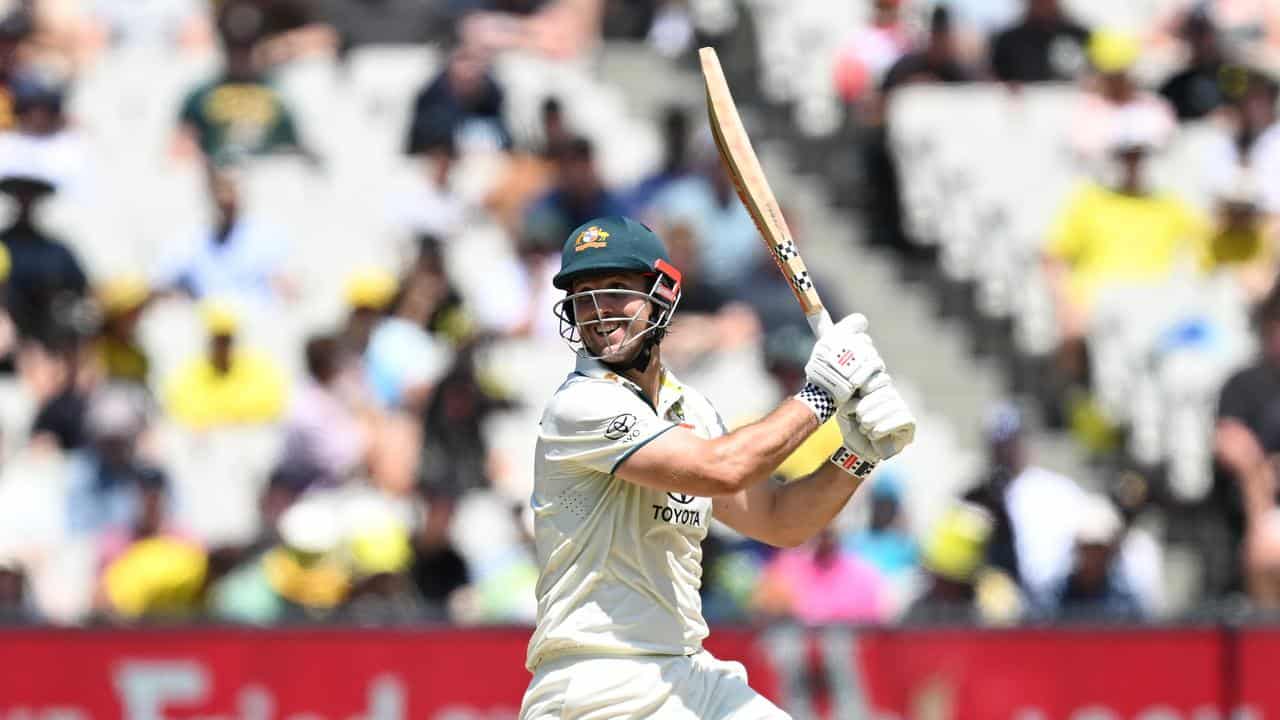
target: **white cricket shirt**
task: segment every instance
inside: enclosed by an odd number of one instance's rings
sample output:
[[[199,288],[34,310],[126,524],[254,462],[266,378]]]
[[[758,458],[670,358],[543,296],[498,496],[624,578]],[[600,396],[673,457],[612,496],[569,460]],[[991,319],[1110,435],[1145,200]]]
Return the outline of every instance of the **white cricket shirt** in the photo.
[[[706,439],[726,432],[718,415],[706,400],[664,370],[656,409],[645,400],[639,387],[593,360],[579,358],[576,369],[551,398],[540,422],[532,502],[539,568],[537,626],[529,645],[526,663],[531,672],[542,660],[567,655],[686,655],[698,652],[708,631],[701,609],[702,542],[710,524],[711,499],[664,492],[635,484],[611,474],[633,452],[674,427],[685,426]]]

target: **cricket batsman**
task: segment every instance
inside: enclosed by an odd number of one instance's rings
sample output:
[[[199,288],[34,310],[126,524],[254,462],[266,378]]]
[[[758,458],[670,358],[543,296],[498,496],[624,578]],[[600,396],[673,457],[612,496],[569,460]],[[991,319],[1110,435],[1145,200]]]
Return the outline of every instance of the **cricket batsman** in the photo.
[[[555,306],[561,334],[577,352],[576,368],[551,398],[540,422],[532,502],[539,567],[537,627],[529,643],[526,664],[533,677],[522,702],[521,720],[640,718],[695,720],[785,718],[789,716],[749,687],[742,664],[718,659],[701,648],[709,629],[700,609],[701,545],[713,516],[742,534],[775,546],[798,546],[827,525],[880,460],[901,450],[914,436],[915,420],[890,380],[861,315],[848,315],[818,340],[806,365],[806,385],[758,422],[729,433],[709,401],[663,368],[660,345],[681,299],[681,278],[658,237],[643,224],[625,217],[603,217],[585,223],[566,239],[554,285],[567,293]],[[845,445],[811,476],[785,485],[768,481],[778,465],[829,417],[837,416]]]

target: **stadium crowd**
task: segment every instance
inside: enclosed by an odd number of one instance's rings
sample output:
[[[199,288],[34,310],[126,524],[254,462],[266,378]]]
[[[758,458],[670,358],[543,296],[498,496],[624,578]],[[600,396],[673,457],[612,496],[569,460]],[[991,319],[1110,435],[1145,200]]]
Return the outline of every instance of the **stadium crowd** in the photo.
[[[35,0],[11,3],[0,27],[0,189],[9,207],[0,252],[0,622],[80,624],[154,621],[531,623],[535,609],[525,456],[494,445],[514,416],[532,436],[526,368],[556,337],[549,279],[569,230],[597,215],[631,214],[658,228],[687,284],[663,358],[678,368],[715,376],[720,356],[746,357],[771,395],[799,387],[808,333],[717,158],[696,99],[664,110],[656,124],[661,150],[645,175],[623,185],[610,180],[579,98],[540,96],[533,129],[516,124],[496,59],[511,52],[569,62],[618,37],[687,62],[697,41],[716,39],[697,25],[697,2],[461,2],[240,0],[83,3]],[[1088,183],[1063,202],[1042,247],[1060,321],[1059,348],[1044,382],[1053,389],[1049,411],[1100,452],[1118,452],[1088,432],[1090,305],[1110,287],[1167,274],[1186,259],[1206,271],[1227,268],[1256,312],[1262,359],[1224,384],[1215,431],[1215,493],[1195,509],[1160,506],[1159,477],[1151,468],[1098,464],[1100,479],[1065,477],[1038,466],[1026,440],[1040,423],[1014,402],[992,408],[980,434],[988,468],[924,528],[909,520],[903,497],[929,491],[930,481],[887,462],[845,515],[813,544],[779,551],[715,528],[705,547],[704,610],[712,623],[793,619],[803,623],[1137,621],[1169,617],[1164,539],[1151,514],[1218,527],[1197,601],[1249,596],[1260,608],[1280,604],[1280,527],[1276,507],[1275,365],[1280,365],[1280,314],[1272,220],[1280,210],[1280,132],[1273,58],[1280,45],[1280,18],[1266,2],[1175,3],[1146,37],[1080,25],[1053,0],[1032,0],[992,20],[989,2],[874,0],[835,60],[835,86],[859,128],[869,242],[917,262],[919,250],[906,231],[886,111],[896,90],[919,83],[1078,83],[1087,93],[1066,142]],[[319,178],[345,171],[276,80],[291,65],[354,63],[362,47],[436,46],[443,60],[406,106],[396,149],[410,173],[363,226],[343,230],[356,243],[392,227],[395,262],[343,264],[325,284],[298,271],[306,229],[280,224],[251,199],[256,169],[285,155]],[[118,150],[191,171],[204,198],[197,227],[156,221],[168,236],[136,265],[106,262],[91,225],[57,221],[119,181],[91,147],[97,128],[69,102],[106,57],[143,46],[209,61],[204,77],[182,89],[161,145]],[[1208,211],[1156,190],[1146,161],[1188,122],[1211,123],[1221,134],[1204,171],[1219,203]],[[839,442],[828,426],[781,468],[783,478],[806,474]],[[1169,58],[1176,70],[1149,87],[1132,70],[1146,56]],[[479,223],[497,229],[470,266],[455,258]],[[769,407],[765,396],[725,411],[732,425]],[[463,179],[478,157],[497,168],[477,190]],[[548,394],[570,361],[564,347],[550,357]],[[298,307],[320,307],[323,321],[296,322]],[[169,357],[193,327],[189,357]],[[200,323],[167,335],[173,317]]]

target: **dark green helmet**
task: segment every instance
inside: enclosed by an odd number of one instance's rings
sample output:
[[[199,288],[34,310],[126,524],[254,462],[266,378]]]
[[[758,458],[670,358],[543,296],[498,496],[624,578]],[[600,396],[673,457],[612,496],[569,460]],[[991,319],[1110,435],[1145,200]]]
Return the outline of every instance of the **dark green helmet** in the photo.
[[[628,217],[612,216],[593,219],[576,228],[568,237],[563,247],[561,268],[552,281],[558,289],[568,291],[574,278],[581,276],[620,272],[660,273],[658,262],[670,268],[670,259],[662,242],[648,227]]]

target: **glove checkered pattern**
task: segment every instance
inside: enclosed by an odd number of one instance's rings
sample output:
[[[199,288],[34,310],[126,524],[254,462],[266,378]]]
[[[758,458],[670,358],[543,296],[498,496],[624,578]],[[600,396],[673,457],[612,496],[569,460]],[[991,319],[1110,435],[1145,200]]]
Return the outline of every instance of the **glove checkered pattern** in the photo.
[[[824,423],[834,415],[837,408],[835,400],[827,390],[809,381],[795,397],[808,406],[818,418],[820,424]]]

